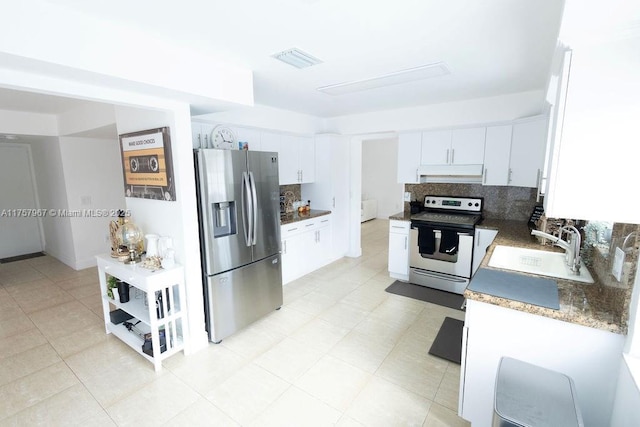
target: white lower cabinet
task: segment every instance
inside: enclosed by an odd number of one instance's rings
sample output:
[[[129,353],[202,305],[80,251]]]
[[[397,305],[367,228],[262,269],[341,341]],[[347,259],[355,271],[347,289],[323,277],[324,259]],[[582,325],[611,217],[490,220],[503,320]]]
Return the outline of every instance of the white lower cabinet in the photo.
[[[504,355],[565,374],[572,378],[575,385],[578,403],[586,426],[608,426],[611,415],[625,336],[614,333],[472,300],[467,300],[463,337],[458,414],[475,426],[492,426],[495,381],[499,362]]]
[[[161,369],[163,360],[184,349],[186,324],[185,315],[184,271],[181,266],[153,271],[137,265],[128,265],[113,259],[108,255],[98,255],[97,262],[106,332],[116,336],[153,364],[156,371]],[[119,297],[111,298],[108,294],[108,282],[110,277],[120,280],[128,287],[129,301],[122,303]],[[128,318],[123,322],[116,320],[116,316]]]
[[[315,218],[287,224],[281,226],[282,252],[282,270],[283,284],[286,284],[311,272],[329,263],[331,259],[331,222],[329,214]]]
[[[409,243],[410,221],[389,220],[389,237],[388,268],[390,277],[406,281],[409,279]]]
[[[498,233],[498,231],[493,229],[489,229],[475,228],[474,241],[473,256],[472,267],[472,275],[475,274],[487,252],[487,248],[491,245]]]

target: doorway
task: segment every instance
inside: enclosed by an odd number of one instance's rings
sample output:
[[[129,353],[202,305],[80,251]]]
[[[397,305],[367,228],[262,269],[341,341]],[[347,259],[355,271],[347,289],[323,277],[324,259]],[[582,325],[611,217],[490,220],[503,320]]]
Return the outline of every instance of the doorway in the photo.
[[[43,248],[42,216],[43,212],[39,207],[31,151],[29,145],[6,143],[0,143],[0,183],[2,183],[2,195],[0,202],[0,259],[15,257],[42,252]]]

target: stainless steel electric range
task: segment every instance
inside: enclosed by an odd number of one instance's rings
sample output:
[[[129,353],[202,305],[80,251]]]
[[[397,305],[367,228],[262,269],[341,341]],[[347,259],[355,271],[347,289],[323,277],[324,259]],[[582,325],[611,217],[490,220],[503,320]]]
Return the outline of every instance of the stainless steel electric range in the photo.
[[[427,195],[424,201],[424,211],[411,215],[410,247],[409,245],[410,261],[409,279],[411,283],[459,294],[463,293],[467,286],[472,275],[472,268],[475,228],[482,219],[483,198],[435,196]]]

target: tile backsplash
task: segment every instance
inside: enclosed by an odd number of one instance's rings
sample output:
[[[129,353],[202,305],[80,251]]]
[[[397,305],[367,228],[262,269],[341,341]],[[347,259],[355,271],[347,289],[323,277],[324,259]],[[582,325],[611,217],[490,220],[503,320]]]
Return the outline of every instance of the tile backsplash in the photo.
[[[285,212],[293,212],[293,206],[294,202],[301,200],[301,184],[293,184],[289,185],[280,185],[280,195],[283,200]]]
[[[493,186],[484,186],[480,184],[432,184],[405,184],[405,192],[411,192],[411,200],[423,201],[426,195],[447,196],[484,197],[484,218],[528,221],[536,202],[536,189],[523,187]],[[405,202],[404,210],[409,210],[409,203]]]

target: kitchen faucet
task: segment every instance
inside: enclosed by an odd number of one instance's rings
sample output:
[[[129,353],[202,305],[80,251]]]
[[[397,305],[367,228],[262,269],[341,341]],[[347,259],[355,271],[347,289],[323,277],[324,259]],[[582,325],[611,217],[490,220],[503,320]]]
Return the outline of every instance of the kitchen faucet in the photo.
[[[556,245],[565,250],[565,260],[571,271],[578,275],[580,274],[581,259],[580,255],[581,241],[581,237],[577,227],[570,225],[572,226],[565,226],[560,229],[560,236],[566,232],[568,236],[567,241],[563,240],[559,237],[537,230],[532,230],[530,234],[545,238],[552,241]]]

